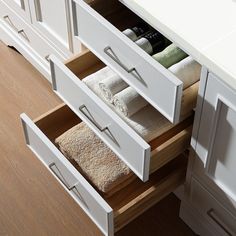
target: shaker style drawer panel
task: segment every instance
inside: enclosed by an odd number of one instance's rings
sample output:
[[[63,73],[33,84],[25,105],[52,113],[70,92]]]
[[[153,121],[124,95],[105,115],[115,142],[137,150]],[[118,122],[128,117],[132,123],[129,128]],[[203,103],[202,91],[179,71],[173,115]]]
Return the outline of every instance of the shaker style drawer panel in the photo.
[[[65,65],[55,57],[51,55],[51,71],[53,88],[56,93],[106,144],[110,148],[116,153],[119,158],[126,163],[139,178],[144,181],[148,180],[150,173],[156,170],[162,165],[177,156],[188,148],[190,137],[192,121],[191,117],[174,127],[169,121],[165,128],[165,132],[156,135],[158,136],[149,143],[148,143],[115,112],[97,95],[81,80],[105,66],[95,55],[90,52],[85,52],[70,61]],[[160,129],[162,128],[160,124]]]
[[[194,206],[213,224],[216,228],[219,233],[220,231],[220,235],[232,236],[236,234],[236,226],[235,224],[236,220],[235,216],[234,216],[229,212],[214,198],[212,194],[205,189],[195,178],[192,178],[191,187],[191,200]]]
[[[135,178],[124,187],[111,195],[107,195],[99,192],[91,185],[91,181],[84,177],[69,159],[68,159],[60,152],[55,143],[55,139],[69,129],[81,122],[77,115],[72,112],[66,105],[63,104],[50,111],[33,121],[26,115],[22,113],[21,118],[25,135],[26,143],[36,156],[47,168],[50,172],[62,185],[67,192],[81,207],[85,212],[106,236],[113,236],[115,232],[120,229],[171,192],[175,190],[178,186],[184,182],[186,169],[187,160],[185,156],[180,156],[169,163],[151,175],[150,180],[144,183],[137,178]]]
[[[72,25],[71,26],[70,11],[70,1],[66,0],[49,0],[51,1],[43,0],[34,0],[29,2],[29,6],[30,4],[32,22],[33,26],[51,42],[53,43],[55,47],[63,53],[67,57],[72,55],[74,49],[73,46],[73,38],[71,29]]]
[[[74,0],[73,5],[73,16],[76,33],[82,42],[102,60],[106,64],[116,71],[126,82],[136,89],[137,92],[141,95],[161,113],[169,120],[173,123],[178,123],[185,111],[182,111],[182,98],[188,89],[183,90],[183,83],[174,75],[155,60],[127,37],[120,31],[133,25],[139,18],[135,15],[118,1],[108,1],[99,0],[87,2],[82,0]]]

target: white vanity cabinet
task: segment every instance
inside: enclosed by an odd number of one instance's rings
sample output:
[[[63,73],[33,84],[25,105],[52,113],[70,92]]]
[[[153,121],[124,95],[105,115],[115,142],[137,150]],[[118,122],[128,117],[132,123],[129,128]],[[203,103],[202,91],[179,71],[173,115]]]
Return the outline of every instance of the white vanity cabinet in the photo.
[[[186,186],[186,199],[190,206],[197,209],[202,217],[202,227],[205,226],[209,232],[204,231],[201,235],[209,235],[210,232],[213,235],[236,235],[236,170],[236,105],[236,91],[231,88],[223,82],[212,73],[208,73],[205,90],[202,94],[203,98],[199,97],[200,102],[198,104],[197,112],[201,112],[201,116],[195,122],[195,127],[192,140],[192,145],[194,149],[192,153],[188,172],[188,180]],[[186,215],[186,202],[183,201],[182,205],[181,216],[189,225],[193,224],[196,228],[197,220],[188,221],[192,218]],[[204,192],[203,196],[201,200],[201,191]],[[194,212],[192,208],[191,212]]]

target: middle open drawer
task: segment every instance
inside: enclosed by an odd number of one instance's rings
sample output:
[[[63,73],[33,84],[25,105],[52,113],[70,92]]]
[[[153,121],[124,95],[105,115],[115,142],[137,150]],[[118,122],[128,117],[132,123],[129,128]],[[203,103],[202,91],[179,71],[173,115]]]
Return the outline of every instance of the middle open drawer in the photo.
[[[104,67],[104,65],[95,55],[88,51],[83,53],[71,60],[65,65],[55,57],[51,55],[51,70],[53,89],[64,101],[113,151],[118,157],[124,161],[137,176],[144,181],[148,180],[150,174],[184,151],[188,147],[190,139],[191,133],[192,117],[188,118],[177,125],[169,124],[157,134],[155,138],[148,143],[140,136],[118,115],[107,105],[81,80],[92,73]]]

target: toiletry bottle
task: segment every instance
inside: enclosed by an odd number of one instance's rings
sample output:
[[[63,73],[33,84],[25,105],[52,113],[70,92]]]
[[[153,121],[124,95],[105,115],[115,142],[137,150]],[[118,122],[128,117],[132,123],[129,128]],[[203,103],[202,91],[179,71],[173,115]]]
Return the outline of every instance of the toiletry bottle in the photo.
[[[157,31],[150,31],[135,42],[138,46],[139,46],[145,51],[149,54],[151,55],[158,52],[162,51],[167,45],[167,41],[163,35]]]
[[[124,34],[133,41],[135,41],[139,39],[140,37],[141,36],[145,34],[149,31],[151,27],[147,24],[145,22],[141,22],[136,25],[130,28],[124,30],[123,33]]]

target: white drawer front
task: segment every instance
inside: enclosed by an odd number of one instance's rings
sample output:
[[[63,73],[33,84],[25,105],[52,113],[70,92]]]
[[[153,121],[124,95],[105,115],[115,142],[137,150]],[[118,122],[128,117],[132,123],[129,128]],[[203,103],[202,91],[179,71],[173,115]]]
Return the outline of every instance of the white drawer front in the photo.
[[[219,233],[219,235],[231,236],[236,235],[236,218],[223,207],[205,188],[201,186],[199,182],[193,178],[192,177],[191,188],[191,200],[194,205],[216,228]]]
[[[116,114],[98,97],[77,77],[61,62],[55,57],[51,55],[51,71],[53,87],[55,91],[76,114],[100,137],[135,173],[138,177],[144,181],[148,180],[149,176],[150,152],[150,146],[131,128]]]
[[[104,234],[110,236],[114,234],[113,232],[114,228],[113,224],[113,212],[109,205],[103,199],[91,186],[82,175],[78,172],[55,146],[51,142],[35,124],[30,119],[27,115],[23,114],[22,113],[21,118],[24,130],[26,142],[28,146],[36,155],[39,159],[50,171],[57,180],[61,183],[64,188],[73,198],[81,207],[86,213],[94,222]]]
[[[116,28],[87,4],[82,0],[74,0],[74,24],[77,28],[75,30],[82,42],[102,60],[109,66],[115,70],[123,79],[138,91],[144,98],[173,123],[178,123],[180,116],[182,93],[182,82],[147,54],[134,43],[125,36]]]

